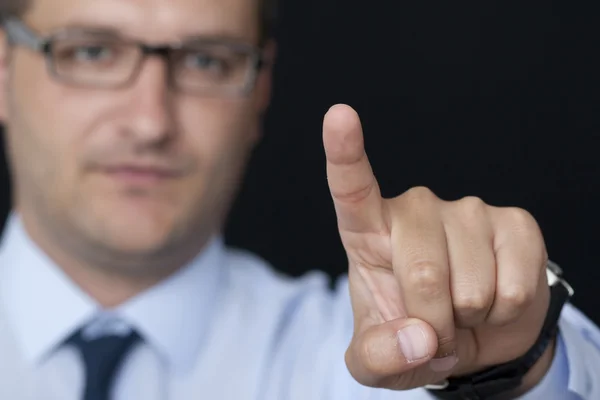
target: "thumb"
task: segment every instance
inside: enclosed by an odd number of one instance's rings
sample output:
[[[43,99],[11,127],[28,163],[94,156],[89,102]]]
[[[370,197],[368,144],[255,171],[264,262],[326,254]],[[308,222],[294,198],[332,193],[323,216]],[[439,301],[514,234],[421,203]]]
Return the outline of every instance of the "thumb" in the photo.
[[[375,325],[357,333],[354,337],[346,353],[346,364],[351,375],[362,385],[372,387],[380,387],[398,390],[405,390],[423,386],[436,380],[434,374],[429,368],[416,368],[425,364],[436,354],[438,345],[437,335],[432,327],[422,320],[411,318],[402,318]]]

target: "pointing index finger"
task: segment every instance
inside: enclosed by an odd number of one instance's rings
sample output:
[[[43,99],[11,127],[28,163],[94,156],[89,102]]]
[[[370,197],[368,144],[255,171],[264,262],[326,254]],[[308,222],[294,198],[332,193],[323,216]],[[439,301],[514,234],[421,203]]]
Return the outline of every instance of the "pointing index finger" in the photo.
[[[360,119],[357,113],[349,106],[340,104],[332,107],[325,116],[323,126],[323,139],[327,162],[327,175],[330,191],[332,195],[338,219],[339,229],[358,233],[384,230],[383,205],[380,190],[365,151],[363,134]]]

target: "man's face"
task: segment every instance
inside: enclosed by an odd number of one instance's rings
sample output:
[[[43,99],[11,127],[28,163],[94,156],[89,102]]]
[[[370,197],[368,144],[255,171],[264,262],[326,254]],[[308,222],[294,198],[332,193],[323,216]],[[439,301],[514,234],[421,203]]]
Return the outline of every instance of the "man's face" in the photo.
[[[174,90],[168,83],[166,63],[158,57],[147,57],[132,85],[119,89],[103,89],[66,85],[53,79],[48,72],[43,55],[21,47],[14,47],[0,69],[2,92],[0,96],[0,116],[7,128],[7,147],[13,173],[17,207],[21,213],[31,215],[45,231],[80,247],[124,255],[146,256],[171,250],[184,241],[200,240],[201,235],[219,228],[230,202],[249,153],[259,136],[260,117],[268,100],[269,82],[268,71],[260,72],[255,90],[248,96],[238,95],[204,96]],[[170,44],[191,36],[235,38],[241,42],[256,45],[258,40],[258,6],[253,0],[36,0],[24,20],[35,31],[45,34],[68,27],[109,29],[129,38],[156,45]]]

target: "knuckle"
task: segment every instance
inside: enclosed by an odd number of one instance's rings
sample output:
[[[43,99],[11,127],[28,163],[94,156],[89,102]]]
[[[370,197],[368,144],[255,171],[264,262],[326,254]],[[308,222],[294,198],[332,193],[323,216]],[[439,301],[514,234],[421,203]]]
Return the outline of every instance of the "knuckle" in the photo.
[[[499,289],[497,295],[497,299],[500,303],[504,307],[508,309],[517,310],[521,309],[527,306],[532,302],[534,297],[534,293],[526,287],[522,285],[512,285]]]
[[[456,342],[456,337],[453,335],[443,335],[445,336],[440,336],[438,339],[438,345],[441,347],[447,348],[449,347],[453,348],[455,346]]]
[[[477,291],[461,294],[457,297],[453,298],[455,317],[456,322],[458,327],[465,328],[469,328],[477,326],[485,320],[493,303],[493,295],[491,292]]]
[[[537,231],[538,227],[537,223],[534,217],[526,210],[521,208],[515,207],[505,209],[505,216],[512,224],[515,231],[522,232]]]
[[[449,356],[455,353],[456,347],[456,337],[453,335],[446,335],[438,337],[438,348],[437,352],[435,356],[437,358],[441,358]]]
[[[457,311],[465,314],[469,314],[478,313],[484,311],[488,309],[491,303],[491,296],[483,291],[472,290],[467,293],[462,293],[454,299],[454,307]]]
[[[337,200],[342,201],[350,205],[355,204],[360,207],[360,203],[368,197],[375,190],[376,186],[374,181],[370,181],[364,185],[354,189],[350,191],[342,191],[338,190],[331,193]]]
[[[432,200],[436,198],[435,194],[428,188],[423,186],[417,186],[411,188],[405,192],[405,197],[410,201],[418,203],[427,202]]]
[[[445,280],[443,269],[434,263],[426,261],[421,261],[408,266],[408,277],[407,282],[409,286],[425,297],[431,297],[436,298],[443,293]]]
[[[485,216],[488,205],[480,198],[473,196],[467,196],[457,201],[456,204],[458,207],[460,215],[468,220],[478,220]]]

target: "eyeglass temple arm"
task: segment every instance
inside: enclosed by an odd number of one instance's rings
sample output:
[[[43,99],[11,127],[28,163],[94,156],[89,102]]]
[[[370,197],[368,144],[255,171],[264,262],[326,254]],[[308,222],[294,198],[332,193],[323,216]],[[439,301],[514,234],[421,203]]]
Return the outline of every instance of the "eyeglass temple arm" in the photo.
[[[17,18],[8,18],[1,21],[1,24],[5,29],[8,38],[10,42],[23,45],[37,51],[43,51],[45,46],[45,41],[39,37]]]

